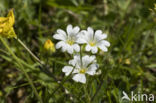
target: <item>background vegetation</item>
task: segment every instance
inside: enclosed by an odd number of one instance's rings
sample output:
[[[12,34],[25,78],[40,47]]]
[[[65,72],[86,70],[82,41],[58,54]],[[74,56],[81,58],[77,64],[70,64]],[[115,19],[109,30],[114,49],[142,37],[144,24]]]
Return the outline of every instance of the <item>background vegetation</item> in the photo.
[[[24,68],[27,72],[32,80],[39,94],[42,98],[44,103],[90,103],[88,102],[97,103],[121,103],[122,91],[126,91],[129,95],[131,91],[150,94],[156,94],[156,18],[156,14],[149,10],[149,9],[154,7],[155,0],[0,0],[0,16],[6,16],[9,9],[14,8],[15,18],[16,18],[15,29],[17,35],[30,49],[38,57],[47,64],[44,68],[40,67],[39,65],[23,47],[14,39],[7,40],[7,42],[12,51],[19,57],[24,64]],[[100,65],[102,71],[101,75],[91,76],[88,77],[86,85],[74,82],[71,78],[67,78],[64,83],[62,83],[60,87],[58,81],[64,81],[64,73],[61,72],[62,68],[71,58],[71,56],[63,53],[59,50],[52,55],[45,53],[43,47],[45,40],[50,39],[55,43],[57,42],[52,37],[52,36],[58,28],[65,29],[68,24],[77,25],[84,29],[90,26],[96,29],[101,29],[108,34],[108,39],[112,45],[107,53],[99,52],[97,55],[97,59]],[[24,75],[19,69],[16,62],[4,46],[0,42],[0,103],[37,103],[38,101],[30,85]],[[55,76],[54,80],[53,74]]]

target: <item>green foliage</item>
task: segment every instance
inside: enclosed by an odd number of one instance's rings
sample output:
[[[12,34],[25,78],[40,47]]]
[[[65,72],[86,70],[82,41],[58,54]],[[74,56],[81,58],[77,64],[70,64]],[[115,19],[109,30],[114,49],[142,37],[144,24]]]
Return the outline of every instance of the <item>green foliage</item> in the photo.
[[[5,16],[9,9],[14,8],[15,16],[16,20],[15,25],[15,31],[18,36],[40,60],[45,61],[46,65],[43,67],[38,64],[33,58],[14,38],[7,41],[11,49],[17,56],[32,80],[39,94],[42,98],[44,103],[92,103],[122,103],[121,99],[123,90],[130,94],[130,91],[152,94],[156,94],[156,26],[155,28],[156,20],[156,15],[150,9],[154,8],[154,0],[0,0],[0,16]],[[68,24],[77,25],[84,29],[90,26],[97,30],[100,29],[108,34],[108,39],[111,44],[107,53],[100,52],[96,55],[99,67],[102,73],[100,75],[92,76],[87,76],[87,84],[75,83],[70,77],[67,79],[62,71],[62,67],[67,64],[72,57],[66,53],[63,53],[59,50],[51,55],[45,53],[43,47],[45,40],[50,39],[55,43],[58,41],[53,40],[52,36],[58,28],[64,29]],[[14,103],[37,103],[37,98],[32,90],[30,85],[24,75],[19,69],[18,64],[0,41],[0,103],[5,103],[11,101]]]

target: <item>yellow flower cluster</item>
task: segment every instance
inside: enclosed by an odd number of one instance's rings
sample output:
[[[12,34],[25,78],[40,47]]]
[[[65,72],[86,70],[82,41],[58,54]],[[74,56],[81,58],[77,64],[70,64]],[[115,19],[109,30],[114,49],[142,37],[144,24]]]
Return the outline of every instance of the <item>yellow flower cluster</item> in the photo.
[[[53,42],[49,39],[45,41],[44,45],[44,49],[53,53],[54,51],[55,53],[55,46]]]
[[[7,17],[0,17],[0,36],[8,38],[12,38],[16,37],[16,36],[13,26],[15,22],[14,13],[13,14],[13,9],[11,9],[8,14]]]

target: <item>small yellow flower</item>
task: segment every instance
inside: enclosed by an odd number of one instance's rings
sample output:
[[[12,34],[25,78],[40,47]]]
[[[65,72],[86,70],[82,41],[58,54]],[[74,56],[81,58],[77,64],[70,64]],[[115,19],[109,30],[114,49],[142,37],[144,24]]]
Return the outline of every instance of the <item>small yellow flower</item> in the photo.
[[[13,14],[13,9],[11,9],[8,14],[7,17],[0,17],[0,36],[9,38],[13,38],[16,37],[16,36],[13,26],[15,22],[14,13]]]
[[[53,53],[54,51],[55,53],[55,46],[53,42],[49,39],[45,41],[44,45],[44,49]]]

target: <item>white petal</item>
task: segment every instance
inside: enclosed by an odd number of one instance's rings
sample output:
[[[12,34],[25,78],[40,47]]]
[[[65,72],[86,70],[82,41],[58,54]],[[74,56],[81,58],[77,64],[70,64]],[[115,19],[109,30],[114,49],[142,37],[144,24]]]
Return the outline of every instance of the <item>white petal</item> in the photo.
[[[73,46],[72,44],[73,49],[77,52],[81,51],[80,50],[80,46],[78,44],[74,44]]]
[[[104,40],[105,39],[107,38],[107,34],[105,33],[102,34]]]
[[[102,45],[99,46],[99,47],[102,51],[107,52],[108,50],[106,46]]]
[[[87,55],[83,56],[82,59],[83,65],[86,65],[86,68],[90,62],[90,57]]]
[[[66,76],[68,75],[72,72],[73,68],[72,66],[64,66],[62,70],[62,72],[64,72]]]
[[[87,42],[91,41],[92,39],[93,41],[93,34],[92,34],[85,30],[82,30],[81,33],[82,38],[81,36],[81,38],[85,40]]]
[[[108,37],[107,36],[106,34],[102,34],[102,31],[101,30],[97,30],[95,33],[95,36],[94,37],[96,41],[99,41],[104,39]]]
[[[66,39],[66,37],[62,34],[54,34],[53,37],[54,39],[61,40],[65,41]]]
[[[76,42],[80,44],[82,44],[87,43],[85,39],[85,36],[83,32],[82,32],[78,33],[78,34]]]
[[[92,56],[85,55],[87,56],[83,56],[82,59],[83,65],[84,67],[88,67],[88,65],[94,62],[95,62],[95,56],[94,55]]]
[[[94,32],[92,28],[90,26],[89,28],[88,26],[86,35],[87,39],[86,37],[87,41],[92,40],[93,40],[94,35],[93,37],[94,33]]]
[[[61,41],[56,44],[56,49],[58,49],[65,46],[65,42],[63,41]]]
[[[68,51],[67,50],[67,46],[65,45],[67,45],[66,43],[63,47],[62,45],[62,52]]]
[[[72,32],[72,25],[69,24],[67,27],[67,32],[69,36]]]
[[[96,71],[92,70],[90,70],[86,72],[87,74],[91,75],[95,75]]]
[[[90,51],[91,49],[91,47],[88,43],[86,47],[85,46],[86,51]]]
[[[109,47],[110,45],[111,44],[107,41],[105,41],[105,46]]]
[[[88,31],[84,30],[80,30],[82,31],[78,34],[84,37],[87,35],[88,35]]]
[[[94,75],[96,72],[98,66],[95,65],[97,64],[93,64],[91,65],[90,65],[87,72],[85,73],[88,73],[90,75]]]
[[[83,62],[90,61],[90,63],[95,60],[95,56],[94,55],[90,56],[86,55],[82,57],[82,60]]]
[[[91,51],[93,54],[97,53],[98,49],[96,46],[95,46],[91,48]]]
[[[85,74],[75,74],[72,79],[77,82],[86,83],[86,79]]]
[[[73,28],[73,33],[76,34],[79,32],[80,28],[77,26]]]
[[[57,32],[58,33],[63,35],[66,36],[66,32],[61,29],[58,29]]]
[[[88,64],[92,63],[95,63],[96,61],[96,57],[93,55],[89,57],[89,58],[90,63]]]
[[[108,47],[110,46],[110,43],[108,41],[104,40],[103,40],[99,42],[98,41],[98,45],[104,45]]]
[[[74,59],[72,60],[70,60],[69,63],[70,64],[73,66],[75,66],[76,62]]]
[[[73,72],[74,73],[79,73],[79,69],[77,69],[75,68]]]
[[[93,28],[89,27],[87,29],[89,33],[89,34],[93,35],[94,31],[93,32]]]
[[[81,38],[79,38],[75,41],[80,44],[84,44],[87,43],[85,39]]]
[[[69,54],[73,54],[73,47],[71,45],[67,44],[66,47],[67,45],[66,49],[67,47],[67,51]]]
[[[76,68],[80,68],[80,56],[79,55],[75,55],[74,58],[75,59],[70,60],[69,63],[70,64],[74,66],[75,67],[76,65]]]
[[[95,36],[99,34],[102,34],[102,31],[100,30],[96,30],[95,35]]]

